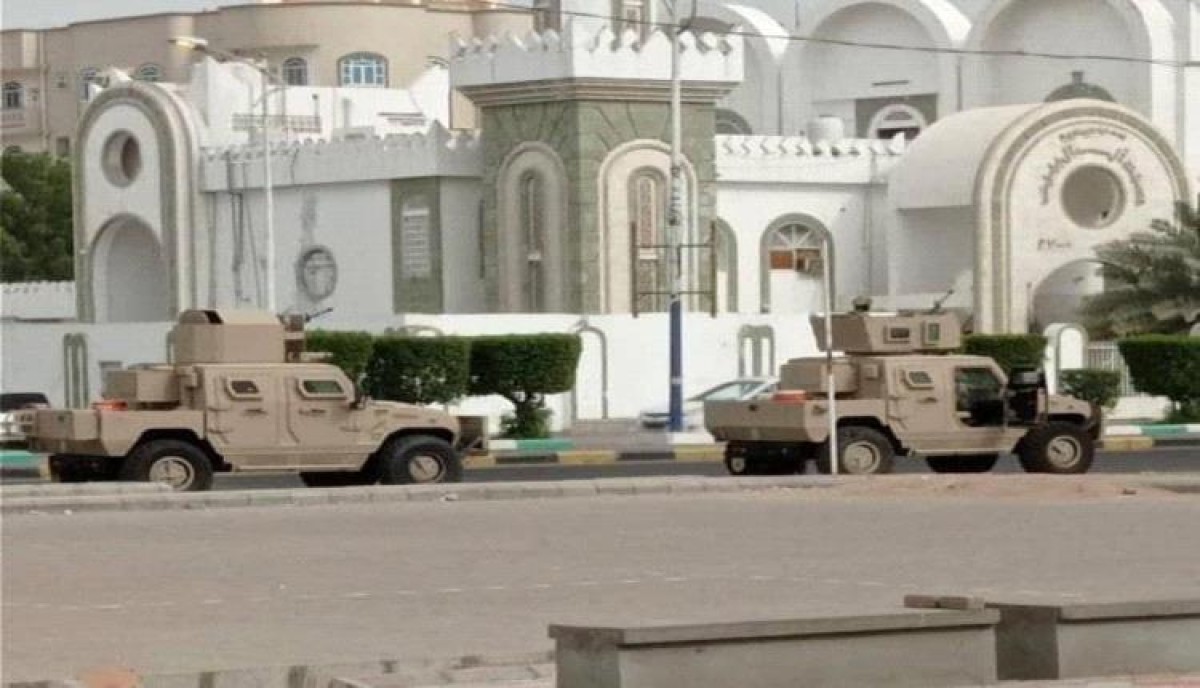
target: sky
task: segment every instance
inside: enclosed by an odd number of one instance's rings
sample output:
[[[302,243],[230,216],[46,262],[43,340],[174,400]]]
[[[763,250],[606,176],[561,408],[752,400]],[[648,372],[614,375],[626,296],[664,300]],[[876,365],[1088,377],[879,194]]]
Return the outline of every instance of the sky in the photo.
[[[73,22],[120,16],[178,11],[193,11],[228,4],[239,4],[239,0],[0,0],[0,25],[3,29],[24,28],[40,28],[60,26]]]

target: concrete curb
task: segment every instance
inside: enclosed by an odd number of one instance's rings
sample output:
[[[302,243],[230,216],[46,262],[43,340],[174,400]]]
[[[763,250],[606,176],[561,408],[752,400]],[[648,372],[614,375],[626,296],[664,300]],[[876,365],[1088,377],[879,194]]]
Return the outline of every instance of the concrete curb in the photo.
[[[357,487],[318,489],[228,491],[224,492],[78,495],[0,499],[0,515],[61,514],[163,510],[201,510],[244,507],[285,507],[420,502],[492,501],[526,499],[715,493],[831,487],[846,480],[829,476],[789,476],[742,478],[708,478],[683,476],[677,477],[628,478],[553,481]]]

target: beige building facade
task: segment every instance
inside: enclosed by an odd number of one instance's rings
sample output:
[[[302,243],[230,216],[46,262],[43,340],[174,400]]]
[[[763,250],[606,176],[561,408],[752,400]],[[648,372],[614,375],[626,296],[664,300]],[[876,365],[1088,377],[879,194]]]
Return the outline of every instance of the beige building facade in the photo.
[[[266,61],[280,82],[290,85],[356,88],[401,88],[419,76],[431,63],[445,59],[450,35],[469,37],[528,32],[533,22],[530,14],[471,0],[462,2],[431,0],[399,3],[350,0],[292,1],[230,5],[199,13],[173,13],[78,23],[47,30],[12,29],[0,32],[0,80],[3,84],[2,145],[66,155],[73,149],[76,126],[95,89],[90,86],[112,67],[143,81],[186,82],[199,55],[170,44],[172,36],[195,36],[207,39],[214,48]],[[452,108],[454,127],[473,127],[475,110],[465,99],[455,96]]]

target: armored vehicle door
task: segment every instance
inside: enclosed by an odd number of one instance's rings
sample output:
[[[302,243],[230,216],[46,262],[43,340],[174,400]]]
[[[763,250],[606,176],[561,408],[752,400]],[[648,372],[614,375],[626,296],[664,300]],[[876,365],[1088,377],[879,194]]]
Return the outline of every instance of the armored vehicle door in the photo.
[[[217,369],[206,376],[205,392],[206,398],[206,429],[209,440],[217,451],[239,468],[258,468],[269,467],[278,461],[279,449],[279,392],[276,379],[268,374]]]
[[[1010,448],[1004,423],[1003,382],[992,369],[976,364],[954,365],[949,359],[932,359],[897,362],[893,367],[889,400],[889,420],[895,432],[907,446],[922,454],[979,453],[999,452]]]
[[[287,393],[286,443],[292,447],[302,466],[310,467],[344,466],[347,460],[365,461],[370,448],[360,443],[362,412],[353,407],[355,391],[352,383],[336,370],[300,369],[288,373],[284,381]]]

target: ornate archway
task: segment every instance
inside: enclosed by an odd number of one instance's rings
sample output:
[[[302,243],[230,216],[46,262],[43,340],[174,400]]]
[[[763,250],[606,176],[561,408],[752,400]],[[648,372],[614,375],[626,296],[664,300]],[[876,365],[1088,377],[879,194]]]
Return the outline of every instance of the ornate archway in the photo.
[[[93,296],[97,322],[154,322],[171,320],[171,310],[168,267],[159,241],[145,222],[133,216],[121,216],[109,222],[98,234],[91,251],[91,292]]]

